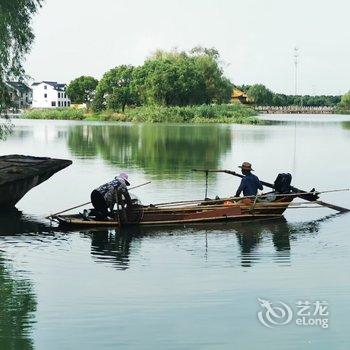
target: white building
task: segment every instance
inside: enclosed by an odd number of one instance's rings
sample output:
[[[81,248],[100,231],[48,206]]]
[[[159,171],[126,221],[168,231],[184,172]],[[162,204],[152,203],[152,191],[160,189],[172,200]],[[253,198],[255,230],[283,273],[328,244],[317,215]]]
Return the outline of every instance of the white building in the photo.
[[[21,109],[30,107],[30,106],[32,102],[32,89],[28,87],[25,83],[21,82],[9,81],[6,84],[11,101],[13,104],[14,109]]]
[[[33,96],[32,108],[49,108],[70,107],[71,102],[66,93],[66,84],[60,84],[56,82],[44,81],[32,84]]]

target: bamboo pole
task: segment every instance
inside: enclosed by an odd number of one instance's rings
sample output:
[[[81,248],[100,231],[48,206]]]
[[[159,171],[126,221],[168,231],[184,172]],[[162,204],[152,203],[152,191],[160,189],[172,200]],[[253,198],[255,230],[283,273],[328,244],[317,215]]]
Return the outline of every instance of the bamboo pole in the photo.
[[[196,204],[197,203],[207,203],[208,205],[211,203],[229,201],[236,200],[238,201],[244,199],[249,199],[256,198],[256,196],[245,196],[241,197],[228,197],[215,200],[210,200],[206,201],[202,200],[177,201],[172,202],[168,202],[153,204],[156,207],[170,205]],[[298,197],[299,195],[312,194],[320,194],[338,192],[349,191],[350,189],[349,188],[345,188],[343,189],[327,190],[323,191],[311,192],[289,193],[285,194],[274,194],[274,196],[279,197]],[[267,195],[268,194],[262,194],[257,197],[260,199],[265,197],[266,199]]]
[[[316,198],[308,198],[308,195],[312,195],[316,196],[321,193],[336,192],[342,190],[326,191],[321,192],[317,191],[312,191],[310,192],[304,191],[293,186],[290,186],[290,189],[301,198],[305,200],[310,201],[312,202],[316,200]],[[244,174],[239,174],[234,171],[229,170],[217,169],[192,169],[192,171],[199,172],[205,172],[207,175],[209,171],[210,172],[224,173],[239,177],[240,178],[244,178]],[[350,211],[350,209],[349,209],[328,203],[321,201],[319,201],[319,205],[344,213]],[[274,189],[274,185],[270,183],[263,181],[259,181],[265,186]],[[347,191],[350,189],[346,189]]]
[[[252,209],[251,205],[241,205],[238,203],[231,205],[221,205],[189,206],[180,208],[174,207],[163,207],[159,208],[155,207],[149,207],[138,209],[137,208],[133,209],[134,214],[136,212],[142,211],[148,214],[163,214],[179,212],[202,211],[209,211],[219,209],[240,208],[243,210],[258,210],[265,209],[263,210],[274,209],[278,209],[290,207],[297,207],[302,206],[307,207],[318,203],[316,202],[298,202],[294,203],[288,202],[280,202],[262,203],[257,202],[254,209]]]
[[[345,213],[345,212],[349,212],[350,210],[346,208],[342,207],[332,204],[322,201],[316,201],[317,203],[318,204],[322,206],[327,207],[334,210]]]
[[[49,219],[52,218],[50,217],[56,216],[75,209],[91,204],[91,201],[76,206],[59,212],[52,214],[49,215],[44,218]],[[148,181],[148,182],[132,187],[128,190],[132,190],[146,185],[151,183],[151,181]]]

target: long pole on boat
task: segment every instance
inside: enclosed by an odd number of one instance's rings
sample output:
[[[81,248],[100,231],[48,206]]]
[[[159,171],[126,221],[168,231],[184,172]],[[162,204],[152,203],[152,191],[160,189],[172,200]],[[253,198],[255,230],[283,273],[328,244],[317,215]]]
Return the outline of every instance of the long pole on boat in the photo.
[[[266,198],[268,194],[260,194],[262,195],[254,196],[232,197],[228,197],[211,200],[208,199],[204,201],[202,200],[196,200],[178,201],[166,202],[151,204],[155,207],[167,206],[171,205],[172,206],[176,206],[196,204],[201,204],[205,201],[205,204],[211,204],[220,203],[226,201],[233,201],[245,199],[255,199],[256,197],[261,198]],[[281,197],[289,197],[291,196],[298,197],[298,195],[305,195],[305,192],[301,193],[295,193],[279,194],[275,194],[276,198]],[[348,188],[340,189],[322,191],[318,191],[317,194],[329,193],[338,192],[350,191],[349,187]],[[312,203],[318,204],[319,201],[309,201]],[[313,194],[316,192],[310,192],[306,194]]]
[[[91,204],[91,201],[76,206],[59,212],[52,214],[49,215],[45,218],[48,219],[52,217],[78,208]],[[151,181],[149,181],[147,182],[142,184],[129,188],[129,190],[132,190],[146,185],[151,183]]]
[[[344,213],[350,211],[349,209],[335,205],[322,201],[318,201],[319,195],[318,197],[319,192],[318,192],[314,189],[308,192],[308,191],[301,190],[293,186],[290,186],[291,191],[296,195],[301,198],[307,201],[311,201],[312,202],[317,201],[318,202],[319,205]],[[244,178],[244,175],[236,173],[237,172],[229,170],[213,169],[192,169],[192,171],[199,172],[205,172],[206,174],[209,172],[218,172],[225,173],[242,178]],[[275,186],[272,184],[264,181],[260,181],[264,187],[265,186],[274,189]]]

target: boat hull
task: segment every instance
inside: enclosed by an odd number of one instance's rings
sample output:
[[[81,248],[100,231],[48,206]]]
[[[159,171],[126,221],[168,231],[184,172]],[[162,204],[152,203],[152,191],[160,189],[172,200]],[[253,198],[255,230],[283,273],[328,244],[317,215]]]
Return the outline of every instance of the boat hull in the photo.
[[[122,226],[138,225],[136,226],[150,226],[171,225],[191,223],[221,222],[234,221],[242,221],[275,218],[280,218],[294,197],[289,197],[283,197],[273,203],[249,203],[251,204],[237,202],[233,204],[216,204],[208,205],[204,203],[200,205],[180,207],[154,207],[150,206],[134,209],[127,222]],[[57,221],[60,225],[65,226],[94,227],[118,227],[120,223],[116,220],[97,221],[92,218],[85,218],[79,215],[59,215],[52,217],[52,220]]]

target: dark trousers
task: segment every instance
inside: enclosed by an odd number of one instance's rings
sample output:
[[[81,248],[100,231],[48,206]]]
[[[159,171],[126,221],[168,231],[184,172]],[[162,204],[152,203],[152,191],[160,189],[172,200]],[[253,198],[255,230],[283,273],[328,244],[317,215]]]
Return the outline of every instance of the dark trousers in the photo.
[[[91,202],[93,206],[97,213],[97,218],[100,219],[107,219],[109,215],[108,208],[108,206],[102,194],[96,190],[93,190],[91,194]]]

